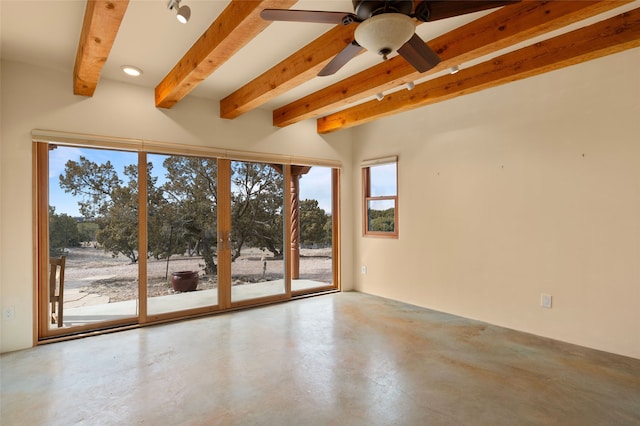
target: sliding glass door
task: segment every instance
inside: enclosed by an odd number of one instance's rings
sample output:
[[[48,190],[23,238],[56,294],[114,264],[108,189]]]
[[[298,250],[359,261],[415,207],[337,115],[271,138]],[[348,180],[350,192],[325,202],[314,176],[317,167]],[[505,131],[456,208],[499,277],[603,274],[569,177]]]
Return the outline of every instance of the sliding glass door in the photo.
[[[284,229],[285,193],[284,189],[285,173],[282,165],[237,161],[231,161],[231,173],[231,303],[281,295],[285,295],[285,258]]]
[[[218,281],[217,228],[218,204],[217,200],[218,172],[217,159],[171,155],[148,154],[147,209],[147,249],[148,253],[146,269],[147,295],[147,311],[149,316],[218,305]]]
[[[40,179],[48,181],[39,206],[48,210],[42,227],[48,230],[48,242],[41,250],[41,272],[43,276],[41,292],[41,324],[52,330],[73,327],[97,327],[106,322],[133,321],[138,315],[139,264],[138,237],[138,158],[136,153],[108,150],[41,145],[40,150],[48,154],[48,162],[43,164],[48,173],[41,173]]]
[[[204,156],[152,153],[142,151],[80,147],[34,143],[37,254],[38,310],[38,332],[41,339],[126,325],[150,323],[291,298],[296,295],[337,288],[336,197],[338,170],[329,167],[289,165],[252,161],[240,161]]]
[[[292,204],[292,216],[297,219],[292,222],[291,236],[292,242],[291,288],[294,294],[311,292],[319,289],[332,287],[335,280],[335,251],[334,236],[336,231],[334,209],[335,200],[334,193],[334,181],[337,181],[336,171],[329,167],[315,166],[291,166],[292,174],[291,182]]]

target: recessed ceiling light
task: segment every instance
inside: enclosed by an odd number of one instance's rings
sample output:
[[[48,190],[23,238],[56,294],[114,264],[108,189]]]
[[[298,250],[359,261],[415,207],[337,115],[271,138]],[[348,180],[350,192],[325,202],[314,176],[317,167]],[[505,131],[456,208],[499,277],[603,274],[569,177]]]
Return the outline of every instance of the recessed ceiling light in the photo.
[[[136,77],[141,75],[144,72],[139,68],[134,66],[128,65],[122,65],[121,68],[125,74]]]

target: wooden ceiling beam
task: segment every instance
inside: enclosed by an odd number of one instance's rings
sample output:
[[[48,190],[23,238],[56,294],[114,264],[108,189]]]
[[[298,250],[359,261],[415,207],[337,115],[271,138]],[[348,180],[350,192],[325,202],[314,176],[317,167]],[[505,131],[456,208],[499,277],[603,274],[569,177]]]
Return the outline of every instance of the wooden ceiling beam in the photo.
[[[74,95],[93,96],[99,80],[102,69],[109,55],[130,0],[88,0],[86,5],[85,14],[75,61],[73,76]]]
[[[232,0],[218,17],[193,45],[155,89],[155,103],[158,108],[170,108],[183,98],[234,54],[266,28],[271,22],[261,18],[259,14],[264,8],[288,8],[295,4],[298,0]]]
[[[273,114],[273,125],[283,127],[345,107],[352,103],[368,96],[372,96],[445,69],[471,61],[496,51],[620,6],[627,4],[631,0],[588,0],[568,1],[527,1],[503,7],[466,25],[455,29],[427,43],[443,59],[440,64],[426,73],[419,73],[401,57],[397,56],[368,69],[275,110]]]
[[[233,119],[253,109],[315,77],[322,68],[349,43],[354,39],[354,32],[357,25],[338,25],[281,62],[220,101],[220,114],[222,118]]]
[[[322,134],[363,124],[386,116],[432,104],[526,78],[633,48],[640,47],[640,8],[591,25],[526,47],[463,70],[456,74],[443,76],[417,85],[412,91],[401,90],[388,95],[381,101],[373,100],[317,120],[317,131]]]

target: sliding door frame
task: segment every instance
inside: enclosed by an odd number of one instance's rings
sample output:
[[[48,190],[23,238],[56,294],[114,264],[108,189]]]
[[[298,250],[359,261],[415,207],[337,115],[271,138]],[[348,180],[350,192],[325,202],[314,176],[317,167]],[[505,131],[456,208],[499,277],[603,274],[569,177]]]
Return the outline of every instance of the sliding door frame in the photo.
[[[231,308],[231,269],[232,255],[231,232],[231,161],[228,159],[218,159],[218,181],[217,185],[218,193],[218,210],[217,231],[218,249],[217,253],[218,257],[218,303],[221,310],[225,310]]]
[[[315,293],[340,290],[340,196],[340,162],[333,160],[325,160],[227,150],[178,144],[74,134],[51,131],[35,130],[31,133],[33,137],[33,217],[34,239],[34,340],[35,344],[126,327],[136,327],[282,301]],[[217,228],[218,256],[218,305],[189,309],[167,313],[149,315],[147,311],[147,256],[139,256],[137,313],[131,317],[66,328],[50,328],[48,282],[49,238],[49,196],[48,192],[49,150],[58,145],[63,146],[93,148],[134,152],[138,152],[138,253],[146,253],[148,244],[147,225],[147,153],[216,158],[218,163],[218,211]],[[231,297],[231,242],[227,240],[231,232],[231,160],[277,164],[282,164],[284,172],[284,220],[283,241],[285,290],[283,294],[232,302]],[[291,292],[291,279],[291,195],[289,190],[292,164],[328,167],[332,167],[332,255],[333,283],[306,291]]]

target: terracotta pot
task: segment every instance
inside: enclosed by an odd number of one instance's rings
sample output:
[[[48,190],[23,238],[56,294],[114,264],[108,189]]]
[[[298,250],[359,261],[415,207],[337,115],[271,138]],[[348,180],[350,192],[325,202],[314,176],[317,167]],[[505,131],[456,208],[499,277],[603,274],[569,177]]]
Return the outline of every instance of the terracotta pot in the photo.
[[[171,281],[172,285],[174,291],[182,292],[195,291],[199,280],[198,271],[180,271],[172,273]]]

